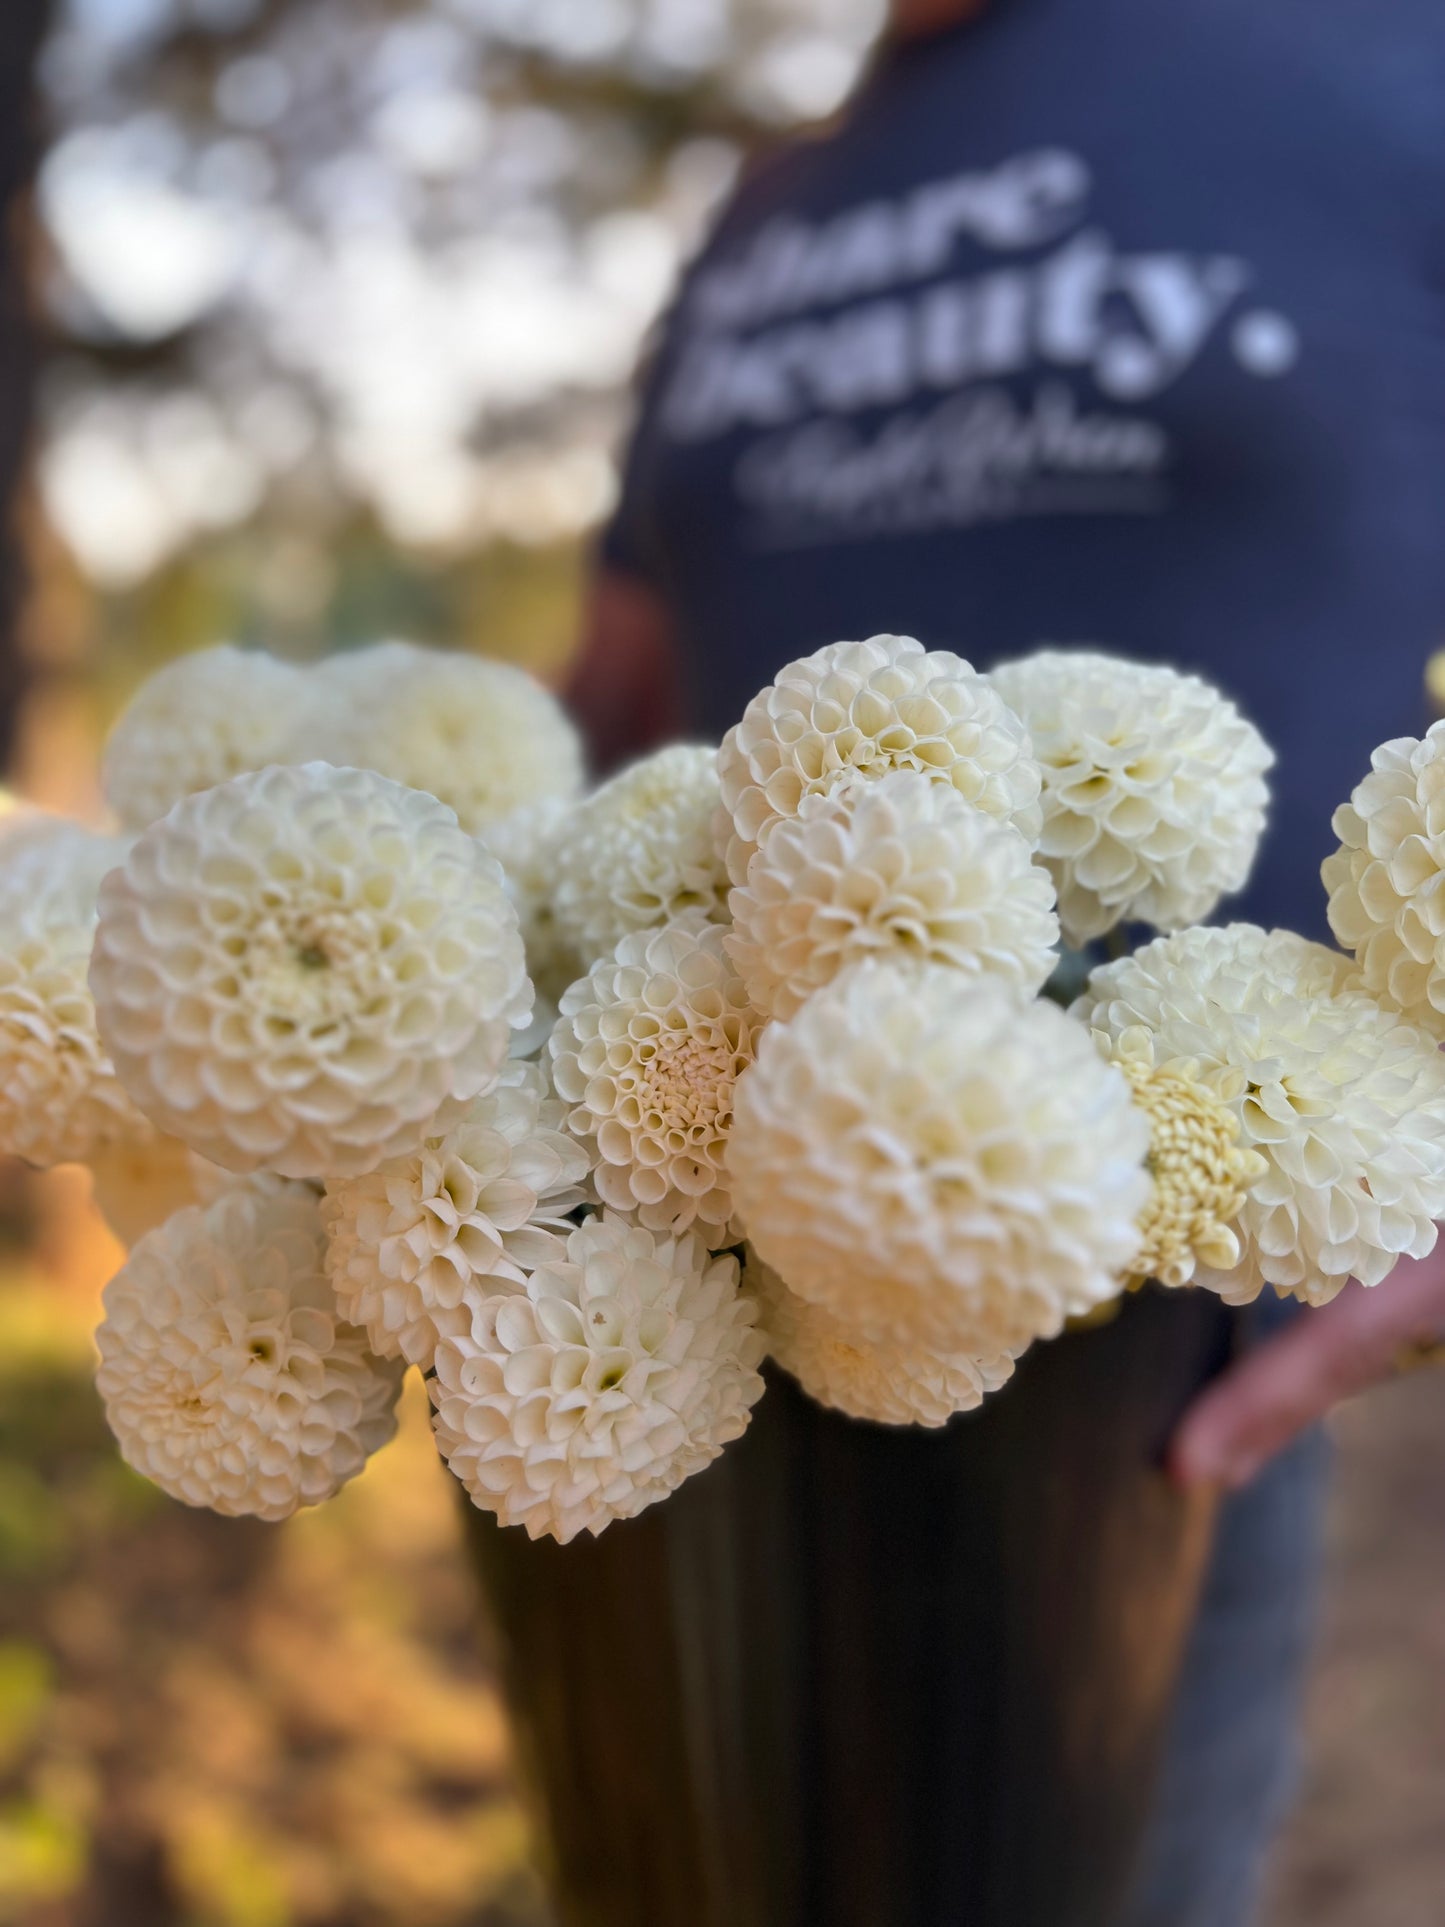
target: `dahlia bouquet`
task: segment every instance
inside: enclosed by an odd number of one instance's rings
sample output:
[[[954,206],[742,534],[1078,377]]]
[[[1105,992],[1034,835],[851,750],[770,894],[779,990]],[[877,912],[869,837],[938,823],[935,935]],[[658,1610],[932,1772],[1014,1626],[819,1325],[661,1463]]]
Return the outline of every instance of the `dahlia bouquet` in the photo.
[[[274,1520],[331,1495],[388,1439],[407,1366],[427,1376],[439,1450],[477,1505],[537,1537],[596,1532],[668,1495],[746,1429],[768,1354],[816,1400],[874,1424],[940,1426],[1002,1387],[1021,1355],[1149,1279],[1247,1302],[1266,1288],[1322,1305],[1353,1275],[1369,1286],[1433,1246],[1445,1185],[1445,729],[1386,745],[1334,823],[1342,846],[1324,868],[1337,951],[1284,931],[1203,924],[1246,879],[1265,820],[1270,749],[1228,700],[1197,678],[1092,652],[1047,650],[987,674],[905,637],[836,643],[784,668],[720,745],[667,747],[588,792],[577,736],[553,698],[516,668],[389,642],[304,669],[222,647],[171,665],[140,690],[106,747],[103,785],[119,826],[107,834],[20,810],[0,840],[0,1149],[38,1166],[81,1160],[129,1256],[106,1290],[97,1384],[126,1460],[181,1501]],[[1162,932],[1129,954],[1126,930]]]

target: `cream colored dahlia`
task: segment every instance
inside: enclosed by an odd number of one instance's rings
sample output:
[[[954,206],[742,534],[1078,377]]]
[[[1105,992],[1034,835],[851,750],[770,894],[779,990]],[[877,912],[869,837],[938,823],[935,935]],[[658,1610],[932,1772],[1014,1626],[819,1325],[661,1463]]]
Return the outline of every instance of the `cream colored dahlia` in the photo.
[[[713,845],[712,823],[719,797],[715,749],[697,745],[672,745],[646,757],[609,781],[577,806],[555,851],[553,910],[558,927],[587,964],[611,952],[624,935],[657,927],[688,910],[698,910],[715,922],[726,921],[727,875]]]
[[[517,924],[498,866],[435,799],[368,772],[315,765],[259,771],[187,800],[142,836],[127,860],[104,884],[91,973],[101,1033],[127,1089],[157,1125],[230,1170],[271,1169],[289,1177],[358,1175],[450,1125],[496,1078],[507,1055],[509,1028],[525,1025],[532,1001]]]
[[[295,760],[318,758],[336,764],[369,769],[439,798],[455,811],[464,829],[475,835],[522,806],[550,796],[572,797],[582,785],[583,765],[580,738],[556,698],[528,672],[510,663],[393,641],[330,657],[315,670],[317,695],[293,747]]]
[[[524,1282],[527,1271],[564,1256],[569,1214],[587,1199],[588,1158],[582,1147],[564,1128],[563,1106],[548,1091],[544,1075],[534,1064],[511,1064],[494,1090],[476,1100],[462,1122],[364,1176],[328,1184],[322,1211],[330,1241],[328,1266],[343,1315],[367,1330],[373,1350],[430,1369],[439,1335],[459,1335],[469,1329],[472,1306],[483,1297]]]
[[[140,831],[161,817],[181,798],[273,763],[292,761],[288,746],[311,689],[305,671],[263,653],[222,645],[180,658],[154,673],[141,687],[113,726],[102,760],[104,794],[124,825]]]
[[[590,1150],[597,1191],[606,1204],[637,1211],[653,1229],[684,1230],[696,1223],[720,1235],[732,1216],[731,1194],[724,1161],[737,1075],[751,1060],[759,1020],[727,955],[723,930],[693,913],[657,931],[633,933],[566,993],[550,1044],[555,1088],[568,1107],[568,1126]]]
[[[1096,971],[1075,1013],[1115,1045],[1138,1025],[1151,1032],[1159,1059],[1193,1059],[1191,1075],[1235,1114],[1244,1146],[1263,1155],[1267,1169],[1250,1182],[1246,1200],[1232,1227],[1243,1249],[1236,1267],[1199,1262],[1194,1277],[1236,1304],[1254,1299],[1265,1283],[1315,1304],[1327,1302],[1352,1275],[1371,1285],[1386,1277],[1399,1255],[1424,1256],[1436,1241],[1434,1220],[1445,1214],[1445,1063],[1431,1038],[1350,985],[1347,959],[1291,933],[1236,926],[1182,932]]]
[[[552,1536],[565,1544],[583,1530],[597,1534],[615,1519],[632,1517],[707,1466],[745,1427],[764,1386],[758,1371],[764,1348],[753,1303],[739,1292],[736,1257],[712,1257],[696,1234],[662,1235],[608,1213],[571,1232],[564,1258],[533,1270],[522,1289],[509,1289],[475,1306],[469,1333],[440,1340],[431,1388],[437,1440],[444,1458],[479,1507],[537,1537]]]
[[[5,822],[0,831],[0,922],[19,912],[28,917],[43,900],[45,916],[52,919],[65,904],[93,919],[98,888],[103,876],[123,860],[133,839],[101,833],[43,810],[26,810]]]
[[[750,863],[746,883],[730,894],[733,929],[727,945],[755,1007],[768,1017],[786,1018],[848,963],[871,954],[942,962],[970,975],[994,975],[1030,994],[1041,988],[1057,961],[1053,885],[1016,828],[975,808],[956,791],[913,770],[896,770],[871,781],[845,781],[832,790],[803,797],[796,815],[775,824]]]
[[[1231,702],[1205,681],[1161,665],[1145,665],[1090,651],[1049,649],[994,669],[989,680],[1026,726],[1043,773],[1044,824],[1038,852],[1057,880],[1060,921],[1068,942],[1079,946],[1125,921],[1141,921],[1171,931],[1209,916],[1222,896],[1244,887],[1265,825],[1272,751]]]
[[[97,1149],[88,1160],[92,1178],[92,1199],[118,1241],[129,1248],[184,1207],[209,1201],[197,1181],[197,1169],[204,1163],[179,1140],[163,1135],[141,1120],[141,1130]],[[233,1174],[217,1173],[234,1184]]]
[[[16,1156],[38,1166],[91,1159],[110,1145],[154,1135],[120,1083],[100,1036],[87,974],[96,922],[96,892],[102,875],[124,856],[125,843],[52,821],[7,836],[0,848],[0,1154]]]
[[[316,1196],[305,1186],[265,1182],[236,1185],[209,1207],[190,1206],[142,1238],[104,1292],[105,1319],[97,1335],[101,1362],[96,1382],[126,1462],[173,1497],[232,1516],[248,1514],[274,1521],[333,1495],[393,1433],[402,1367],[373,1357],[361,1331],[341,1320],[324,1268],[325,1243]]]
[[[952,788],[987,814],[1010,821],[1033,844],[1039,833],[1041,774],[1022,724],[990,685],[968,663],[947,651],[928,651],[912,638],[883,635],[832,644],[788,666],[750,702],[740,723],[727,733],[717,757],[722,801],[715,832],[733,884],[745,884],[750,859],[772,822],[796,815],[804,795],[830,790],[845,775],[879,776],[895,768],[915,769]]]
[[[1422,740],[1403,738],[1384,744],[1373,752],[1371,771],[1335,813],[1332,824],[1342,846],[1322,866],[1330,924],[1336,939],[1356,956],[1364,986],[1387,1005],[1445,1039],[1445,723],[1436,723]]]
[[[987,1394],[998,1389],[1013,1375],[1014,1359],[1006,1353],[985,1359],[866,1339],[821,1305],[798,1298],[753,1254],[749,1254],[744,1271],[744,1287],[757,1299],[769,1353],[816,1401],[853,1417],[884,1425],[938,1427],[960,1412],[975,1409]]]
[[[869,961],[855,965],[760,1037],[755,1063],[739,1079],[727,1160],[735,1207],[759,1255],[803,1298],[869,1338],[985,1358],[1020,1349],[1116,1294],[1140,1244],[1135,1221],[1147,1200],[1148,1127],[1121,1075],[1102,1061],[1085,1029],[1049,1002],[1021,1003],[1015,991],[990,979],[967,979],[946,965]]]
[[[566,841],[576,805],[568,798],[552,797],[521,807],[488,826],[483,840],[487,849],[502,865],[510,895],[518,914],[530,974],[540,999],[555,1003],[570,984],[585,973],[586,966],[562,930],[553,911],[560,853]]]
[[[1138,1025],[1124,1031],[1117,1041],[1100,1032],[1099,1045],[1127,1078],[1137,1104],[1149,1120],[1151,1195],[1139,1222],[1143,1244],[1132,1266],[1132,1277],[1176,1287],[1190,1283],[1200,1263],[1215,1272],[1231,1272],[1239,1262],[1242,1247],[1231,1225],[1243,1206],[1250,1184],[1268,1170],[1264,1156],[1243,1144],[1239,1119],[1200,1079],[1198,1063],[1186,1057],[1159,1062],[1152,1034]]]

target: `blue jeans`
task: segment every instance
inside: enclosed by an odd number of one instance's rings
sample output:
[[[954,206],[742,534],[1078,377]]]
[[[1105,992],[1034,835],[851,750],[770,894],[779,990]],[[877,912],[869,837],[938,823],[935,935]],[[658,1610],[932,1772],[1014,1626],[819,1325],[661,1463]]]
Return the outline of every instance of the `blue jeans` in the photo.
[[[1120,1927],[1247,1927],[1254,1914],[1269,1844],[1289,1804],[1297,1775],[1298,1715],[1314,1626],[1328,1451],[1323,1435],[1312,1431],[1273,1462],[1252,1485],[1226,1502],[1178,1690],[1161,1782],[1133,1895]],[[1281,1308],[1260,1306],[1260,1336],[1279,1324]]]

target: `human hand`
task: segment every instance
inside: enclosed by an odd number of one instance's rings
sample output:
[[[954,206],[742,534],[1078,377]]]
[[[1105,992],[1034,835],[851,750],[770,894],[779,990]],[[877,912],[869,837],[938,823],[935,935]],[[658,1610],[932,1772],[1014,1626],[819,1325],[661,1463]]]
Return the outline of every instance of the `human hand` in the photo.
[[[1367,1289],[1352,1281],[1330,1305],[1304,1314],[1279,1335],[1242,1358],[1200,1394],[1185,1415],[1170,1445],[1169,1466],[1173,1478],[1185,1485],[1214,1484],[1232,1490],[1244,1485],[1283,1447],[1342,1400],[1396,1374],[1401,1354],[1417,1344],[1445,1342],[1445,1241],[1425,1260],[1401,1259],[1383,1284]]]

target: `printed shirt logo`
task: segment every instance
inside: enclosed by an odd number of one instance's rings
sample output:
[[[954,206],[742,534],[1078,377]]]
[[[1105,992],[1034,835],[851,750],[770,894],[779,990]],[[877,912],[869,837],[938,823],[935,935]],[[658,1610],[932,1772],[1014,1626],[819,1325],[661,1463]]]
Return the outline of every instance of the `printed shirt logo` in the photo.
[[[1252,276],[1241,259],[1166,251],[1126,253],[1087,218],[1091,181],[1085,162],[1069,152],[1048,150],[1021,155],[991,170],[931,181],[894,200],[875,200],[814,224],[783,215],[763,226],[741,257],[706,268],[692,287],[682,322],[690,331],[661,406],[662,433],[682,445],[748,432],[732,478],[760,541],[778,546],[1049,513],[1148,513],[1166,505],[1171,436],[1146,406],[1177,382],[1226,323],[1232,354],[1243,371],[1260,379],[1288,373],[1299,353],[1295,326],[1280,313],[1240,306]],[[960,236],[1001,254],[1046,247],[1044,255],[942,280]]]

